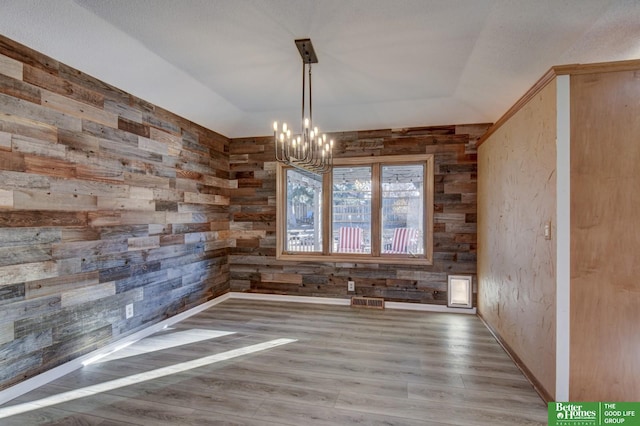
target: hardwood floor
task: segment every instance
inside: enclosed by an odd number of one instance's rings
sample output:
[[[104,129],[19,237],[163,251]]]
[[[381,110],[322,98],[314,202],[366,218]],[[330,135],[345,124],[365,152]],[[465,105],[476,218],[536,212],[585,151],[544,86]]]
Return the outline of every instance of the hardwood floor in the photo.
[[[335,306],[238,300],[231,299],[28,394],[0,407],[0,424],[5,425],[206,425],[509,425],[546,425],[547,411],[544,403],[477,317],[469,315],[388,310],[381,311]],[[24,413],[7,416],[9,409],[24,408]],[[263,349],[264,342],[281,345]],[[213,333],[205,330],[227,331],[234,334]],[[296,339],[289,343],[275,339]]]

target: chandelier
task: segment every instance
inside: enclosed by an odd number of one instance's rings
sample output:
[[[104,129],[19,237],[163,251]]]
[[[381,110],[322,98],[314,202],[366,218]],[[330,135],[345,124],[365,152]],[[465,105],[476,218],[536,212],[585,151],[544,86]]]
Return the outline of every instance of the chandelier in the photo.
[[[276,160],[285,164],[291,166],[314,173],[323,174],[331,170],[333,162],[332,151],[334,140],[327,141],[326,134],[320,135],[318,127],[313,124],[312,109],[311,63],[319,63],[310,39],[299,39],[294,41],[301,55],[303,65],[302,70],[302,114],[299,134],[292,134],[291,128],[284,122],[280,128],[277,121],[273,123],[275,151]],[[304,114],[307,106],[305,97],[308,90],[308,117]],[[305,78],[307,67],[308,69],[308,86]]]

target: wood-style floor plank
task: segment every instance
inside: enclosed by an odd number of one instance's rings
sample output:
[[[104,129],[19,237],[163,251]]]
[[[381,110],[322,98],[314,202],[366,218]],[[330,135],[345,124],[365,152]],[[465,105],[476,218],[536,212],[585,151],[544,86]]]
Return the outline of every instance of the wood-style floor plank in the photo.
[[[154,425],[350,425],[545,425],[547,407],[476,316],[391,310],[382,311],[323,305],[229,300],[131,346],[123,353],[113,355],[70,374],[0,407],[0,416],[4,407],[29,402],[37,403],[50,396],[124,379],[124,384],[102,392],[0,419],[2,425],[50,424],[111,426],[115,424]],[[232,354],[247,347],[282,338],[297,341],[265,350],[150,379],[141,379],[140,373],[152,373],[210,356]],[[204,335],[202,340],[183,343],[178,340],[181,335],[193,335]],[[234,332],[217,338],[209,330]],[[167,347],[158,350],[160,342],[169,342]]]

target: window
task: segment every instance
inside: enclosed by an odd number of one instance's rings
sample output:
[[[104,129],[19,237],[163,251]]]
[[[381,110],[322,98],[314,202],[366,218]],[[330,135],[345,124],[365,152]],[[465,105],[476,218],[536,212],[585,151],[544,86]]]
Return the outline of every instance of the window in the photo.
[[[371,214],[372,194],[371,185],[372,166],[361,166],[359,167],[335,167],[332,172],[332,236],[333,246],[331,252],[336,253],[371,253]]]
[[[322,176],[309,173],[304,173],[296,169],[286,169],[286,235],[285,240],[286,246],[285,250],[291,252],[322,252],[321,220],[322,216]]]
[[[317,175],[278,164],[277,215],[277,258],[285,260],[375,263],[432,264],[433,194],[433,155],[419,155],[415,156],[388,156],[335,159],[333,171],[325,175]]]
[[[394,253],[424,254],[424,241],[424,167],[420,165],[383,165],[381,177],[382,195],[382,229],[381,250],[383,254]]]

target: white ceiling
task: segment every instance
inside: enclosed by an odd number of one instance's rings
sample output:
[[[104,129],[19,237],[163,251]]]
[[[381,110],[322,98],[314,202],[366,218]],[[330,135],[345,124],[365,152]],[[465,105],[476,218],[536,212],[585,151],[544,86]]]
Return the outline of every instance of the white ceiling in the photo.
[[[295,122],[300,116],[302,62],[294,43],[295,38],[311,38],[320,62],[313,66],[314,121],[326,131],[368,129],[496,121],[544,72],[554,65],[640,58],[640,0],[74,0],[0,0],[0,33],[129,92],[229,137],[269,135],[274,120]]]

